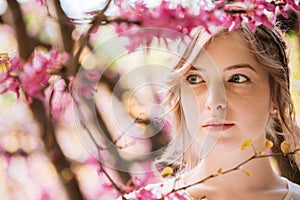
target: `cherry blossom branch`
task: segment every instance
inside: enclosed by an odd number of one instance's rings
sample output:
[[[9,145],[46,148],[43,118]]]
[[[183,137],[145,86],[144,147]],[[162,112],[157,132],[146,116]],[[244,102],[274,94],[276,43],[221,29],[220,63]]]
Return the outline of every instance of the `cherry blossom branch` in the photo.
[[[298,152],[300,151],[300,148],[298,148],[293,151],[287,152],[286,153],[282,152],[269,154],[263,155],[259,154],[255,154],[246,160],[242,162],[234,167],[225,171],[222,171],[220,168],[216,174],[212,174],[199,181],[196,182],[179,188],[173,188],[173,189],[170,193],[176,192],[182,190],[184,190],[188,188],[202,183],[210,179],[217,177],[221,175],[224,175],[237,170],[243,170],[242,167],[244,165],[252,160],[257,159],[263,158],[280,156],[285,155],[294,155]],[[250,172],[246,171],[244,171],[249,177],[251,174]],[[251,146],[253,146],[252,144]]]

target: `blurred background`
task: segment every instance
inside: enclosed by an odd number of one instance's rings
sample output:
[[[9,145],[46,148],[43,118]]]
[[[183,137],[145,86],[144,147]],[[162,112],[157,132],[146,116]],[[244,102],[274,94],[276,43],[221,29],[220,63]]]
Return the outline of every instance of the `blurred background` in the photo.
[[[95,117],[92,112],[85,123],[91,125],[90,129],[99,129],[98,124],[101,128],[100,132],[106,136],[96,140],[104,142],[107,138],[121,148],[112,150],[103,150],[102,160],[106,165],[106,170],[117,182],[137,187],[147,184],[155,179],[155,173],[152,168],[151,162],[167,144],[170,138],[171,127],[166,119],[152,120],[163,111],[161,107],[162,94],[167,88],[164,84],[166,74],[173,63],[177,53],[181,51],[176,42],[166,45],[155,40],[150,49],[141,49],[127,54],[124,48],[130,41],[125,37],[116,37],[114,28],[108,24],[97,29],[93,33],[88,46],[84,48],[79,59],[82,64],[81,69],[90,69],[96,67],[102,70],[103,74],[99,82],[91,106],[97,109]],[[68,199],[72,200],[91,199],[114,199],[117,194],[105,175],[99,172],[97,149],[91,138],[78,118],[78,110],[77,105],[71,104],[64,109],[63,117],[52,125],[45,117],[45,110],[41,103],[35,100],[29,105],[21,99],[16,99],[15,93],[0,94],[0,200],[17,200],[21,199],[32,200]],[[0,53],[7,53],[11,56],[17,55],[25,61],[33,54],[36,47],[48,49],[56,48],[60,51],[70,52],[74,47],[79,48],[76,43],[82,34],[89,29],[91,17],[89,12],[102,9],[106,2],[102,0],[91,0],[87,1],[71,0],[47,0],[47,6],[43,5],[43,1],[31,0],[0,0]],[[283,21],[283,28],[289,30],[286,36],[288,43],[291,60],[291,89],[297,115],[297,121],[300,125],[300,95],[299,20],[297,14],[291,12],[289,20],[279,19]],[[116,10],[113,5],[108,9],[107,14],[115,14]],[[151,7],[161,1],[147,1]],[[299,178],[294,172],[290,175],[300,182]],[[188,5],[192,1],[180,1]],[[64,99],[57,98],[58,103]],[[92,122],[97,118],[97,123]]]

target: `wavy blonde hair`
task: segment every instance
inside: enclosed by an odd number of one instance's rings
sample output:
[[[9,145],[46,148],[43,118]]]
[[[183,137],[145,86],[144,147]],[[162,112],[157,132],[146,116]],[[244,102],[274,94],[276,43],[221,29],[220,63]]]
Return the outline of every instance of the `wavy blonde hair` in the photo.
[[[215,29],[211,35],[201,29],[197,31],[191,42],[177,63],[174,67],[172,72],[169,77],[168,82],[170,87],[170,91],[167,96],[166,102],[173,114],[174,120],[173,136],[167,148],[160,158],[156,160],[156,164],[171,166],[179,172],[189,171],[198,164],[200,159],[198,154],[194,153],[196,149],[192,137],[188,132],[185,120],[183,116],[183,111],[180,102],[180,77],[184,77],[191,67],[190,62],[194,60],[201,49],[208,45],[214,38],[222,35],[229,34],[233,36],[237,40],[241,41],[265,71],[268,72],[271,100],[278,111],[276,115],[270,115],[269,121],[267,127],[266,133],[273,138],[275,142],[279,136],[291,144],[291,149],[299,148],[300,132],[295,121],[295,113],[289,88],[289,78],[288,57],[286,51],[286,45],[282,33],[277,28],[269,29],[263,26],[258,26],[254,33],[250,30],[248,26],[243,24],[237,30],[230,32],[226,29]],[[300,158],[295,158],[296,162],[299,169],[300,163]]]

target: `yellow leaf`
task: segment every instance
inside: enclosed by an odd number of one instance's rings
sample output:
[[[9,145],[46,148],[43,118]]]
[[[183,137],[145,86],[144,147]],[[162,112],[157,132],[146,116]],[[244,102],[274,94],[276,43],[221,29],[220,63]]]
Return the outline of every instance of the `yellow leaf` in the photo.
[[[288,153],[290,150],[290,143],[286,141],[284,141],[280,144],[280,148],[283,153]]]
[[[170,167],[166,167],[162,170],[161,174],[162,178],[165,178],[171,175],[173,175],[173,169]]]
[[[265,147],[266,149],[270,149],[274,146],[273,142],[267,139],[265,142]]]
[[[217,175],[221,175],[222,173],[222,168],[218,169],[217,173],[219,174]]]
[[[242,143],[241,148],[241,150],[245,150],[246,149],[252,145],[252,139],[247,139]]]
[[[243,170],[244,173],[248,176],[252,176],[252,173],[251,172],[247,170]]]

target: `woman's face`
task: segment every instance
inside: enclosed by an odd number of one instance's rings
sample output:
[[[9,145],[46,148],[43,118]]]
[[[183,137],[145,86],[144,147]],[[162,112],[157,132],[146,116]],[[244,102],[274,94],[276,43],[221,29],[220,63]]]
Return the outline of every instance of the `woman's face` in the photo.
[[[271,102],[268,75],[260,66],[260,65],[241,42],[237,40],[231,35],[224,35],[215,38],[207,46],[196,58],[192,63],[193,66],[185,76],[181,88],[181,102],[188,130],[195,138],[201,147],[202,154],[206,154],[213,149],[221,151],[230,151],[239,149],[242,143],[246,139],[251,139],[262,144],[265,133],[267,123],[271,109]]]

